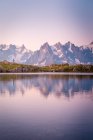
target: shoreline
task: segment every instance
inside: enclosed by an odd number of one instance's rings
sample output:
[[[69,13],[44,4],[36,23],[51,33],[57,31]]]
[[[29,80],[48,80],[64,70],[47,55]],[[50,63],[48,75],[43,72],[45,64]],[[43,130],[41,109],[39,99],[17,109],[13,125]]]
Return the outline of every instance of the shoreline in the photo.
[[[6,72],[8,73],[0,73],[0,75],[93,75],[93,73],[89,72],[91,73],[87,72],[86,73],[84,72],[31,72],[33,73],[29,72],[25,73],[26,72],[18,73],[12,73]]]

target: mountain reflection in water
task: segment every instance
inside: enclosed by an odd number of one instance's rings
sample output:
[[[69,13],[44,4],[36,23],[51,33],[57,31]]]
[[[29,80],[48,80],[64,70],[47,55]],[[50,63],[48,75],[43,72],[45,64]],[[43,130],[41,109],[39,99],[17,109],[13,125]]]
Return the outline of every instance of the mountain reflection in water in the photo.
[[[0,95],[6,95],[6,93],[13,95],[19,92],[22,94],[26,94],[26,91],[27,89],[31,91],[32,88],[34,88],[40,92],[44,97],[48,97],[50,95],[55,95],[55,97],[59,97],[64,96],[68,98],[72,97],[76,94],[85,94],[92,95],[93,98],[93,76],[91,76],[85,75],[87,76],[80,75],[74,76],[76,75],[39,75],[35,74],[37,75],[0,75]]]
[[[93,140],[93,76],[86,75],[71,75],[51,74],[13,74],[15,75],[9,74],[0,74],[0,140]]]

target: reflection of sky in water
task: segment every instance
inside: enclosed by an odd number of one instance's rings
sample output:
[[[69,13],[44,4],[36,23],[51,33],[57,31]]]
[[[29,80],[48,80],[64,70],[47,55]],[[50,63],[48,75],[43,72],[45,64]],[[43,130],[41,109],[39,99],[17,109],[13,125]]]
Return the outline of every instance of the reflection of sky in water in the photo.
[[[59,76],[55,75],[49,76],[50,75],[44,76],[21,76],[15,75],[13,76],[1,76],[0,79],[0,94],[1,92],[0,101],[0,139],[5,140],[9,139],[17,140],[15,139],[21,140],[19,139],[26,140],[39,140],[37,139],[44,140],[42,139],[48,140],[52,140],[50,139],[57,140],[83,140],[81,139],[88,140],[86,139],[92,140],[93,138],[93,100],[92,102],[93,96],[93,77],[91,76]],[[11,95],[16,95],[14,96],[9,96]]]

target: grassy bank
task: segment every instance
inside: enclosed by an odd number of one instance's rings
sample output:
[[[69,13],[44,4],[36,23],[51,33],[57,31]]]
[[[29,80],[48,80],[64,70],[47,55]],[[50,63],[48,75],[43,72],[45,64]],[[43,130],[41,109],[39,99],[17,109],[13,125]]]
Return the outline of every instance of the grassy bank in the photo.
[[[5,62],[0,62],[0,72],[3,73],[7,72],[11,73],[16,72],[93,72],[93,65],[84,65],[78,64],[80,65],[72,65],[64,64],[58,65],[54,64],[49,66],[42,66],[42,67],[30,65],[19,64],[15,63]]]

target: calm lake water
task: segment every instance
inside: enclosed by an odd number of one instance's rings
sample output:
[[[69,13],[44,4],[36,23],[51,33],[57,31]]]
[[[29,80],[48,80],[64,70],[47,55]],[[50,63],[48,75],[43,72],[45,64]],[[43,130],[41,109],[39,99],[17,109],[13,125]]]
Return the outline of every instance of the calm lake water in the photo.
[[[42,75],[38,74],[34,75],[20,75],[22,74],[16,75],[17,74],[13,75],[0,75],[0,140],[93,140],[93,76],[76,75],[58,75],[60,74],[54,75]]]

